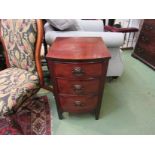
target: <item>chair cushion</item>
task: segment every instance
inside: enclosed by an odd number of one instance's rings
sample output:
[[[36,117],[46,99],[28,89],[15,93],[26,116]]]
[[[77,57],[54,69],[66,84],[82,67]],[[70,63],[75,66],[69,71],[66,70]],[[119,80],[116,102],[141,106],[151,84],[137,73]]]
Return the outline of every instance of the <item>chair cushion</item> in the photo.
[[[24,19],[2,19],[1,22],[1,34],[5,44],[8,55],[10,66],[11,67],[15,67],[19,68],[24,69],[31,72],[36,72],[36,67],[34,59],[34,55],[36,40],[37,31],[37,27],[36,20]]]
[[[39,83],[38,76],[31,73],[22,69],[14,68],[9,68],[0,72],[0,115],[3,115],[13,110],[18,109],[18,105],[19,107],[23,102],[24,101],[36,93],[39,89]]]
[[[46,19],[49,24],[55,28],[59,29],[57,30],[61,30],[76,31],[81,30],[81,29],[76,20],[74,19]]]

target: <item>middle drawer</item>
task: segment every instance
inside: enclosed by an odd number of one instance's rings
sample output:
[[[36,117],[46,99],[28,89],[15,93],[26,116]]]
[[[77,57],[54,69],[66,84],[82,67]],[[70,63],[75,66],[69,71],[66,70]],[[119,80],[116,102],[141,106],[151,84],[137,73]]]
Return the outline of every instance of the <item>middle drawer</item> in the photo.
[[[58,92],[61,94],[67,94],[80,95],[93,94],[97,94],[99,90],[100,83],[99,79],[87,80],[70,80],[58,78],[57,81],[58,88]]]

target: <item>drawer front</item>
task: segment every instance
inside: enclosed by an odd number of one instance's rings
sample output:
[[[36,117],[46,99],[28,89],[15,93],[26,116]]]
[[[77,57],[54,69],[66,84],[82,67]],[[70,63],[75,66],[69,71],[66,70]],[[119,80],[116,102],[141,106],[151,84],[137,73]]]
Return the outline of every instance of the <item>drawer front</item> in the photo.
[[[139,43],[138,43],[135,48],[134,52],[139,55],[144,55],[146,52],[146,48],[141,46]]]
[[[61,94],[67,94],[80,95],[93,94],[97,94],[99,90],[100,83],[99,79],[91,80],[72,80],[68,81],[70,80],[61,79],[57,79],[58,91]]]
[[[147,62],[153,66],[155,66],[155,49],[154,51],[151,47],[150,49],[148,45],[148,47],[144,46],[143,45],[138,43],[136,46],[135,51],[136,55],[137,55],[141,58],[146,62]]]
[[[139,36],[138,42],[140,42],[145,45],[148,46],[148,45],[154,47],[155,41],[155,35],[153,36],[152,34],[151,36],[145,33],[141,33]]]
[[[148,59],[149,53],[149,49],[145,46],[139,43],[138,43],[135,49],[135,53],[139,56],[144,59]]]
[[[155,25],[150,24],[148,23],[144,23],[142,28],[141,31],[143,33],[144,33],[149,36],[155,36]]]
[[[97,105],[98,97],[96,96],[91,95],[93,96],[64,96],[60,95],[59,97],[61,109],[65,112],[89,112],[95,110],[95,109]]]
[[[73,78],[85,78],[94,77],[98,77],[102,75],[103,75],[103,71],[104,71],[102,67],[102,63],[78,63],[74,64],[70,63],[62,64],[64,63],[57,64],[59,63],[55,63],[54,66],[55,70],[54,68],[54,73],[56,77]]]
[[[135,52],[138,53],[146,53],[148,51],[148,47],[143,44],[139,42],[138,42],[135,48]]]
[[[145,19],[144,22],[144,24],[146,24],[150,25],[155,26],[155,20],[153,19]]]
[[[151,45],[146,46],[146,45],[140,42],[138,42],[135,49],[136,53],[143,54],[145,53],[147,55],[153,55],[151,56],[155,55],[155,46]]]

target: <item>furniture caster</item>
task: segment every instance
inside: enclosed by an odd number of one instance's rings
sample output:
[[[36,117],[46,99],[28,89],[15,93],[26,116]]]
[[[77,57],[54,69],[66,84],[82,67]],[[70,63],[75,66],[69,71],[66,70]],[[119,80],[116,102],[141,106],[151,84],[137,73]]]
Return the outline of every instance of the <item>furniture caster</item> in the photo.
[[[120,76],[114,76],[111,78],[116,79]]]
[[[111,76],[113,77],[109,77],[107,78],[108,82],[111,82],[119,77],[120,76]]]

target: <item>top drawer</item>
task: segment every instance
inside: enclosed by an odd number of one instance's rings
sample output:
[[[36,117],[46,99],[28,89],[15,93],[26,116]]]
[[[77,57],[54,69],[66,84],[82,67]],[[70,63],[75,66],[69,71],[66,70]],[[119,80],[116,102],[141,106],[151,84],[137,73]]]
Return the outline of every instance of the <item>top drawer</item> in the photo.
[[[54,63],[54,73],[56,77],[60,77],[75,78],[85,78],[98,77],[104,74],[105,70],[103,67],[103,63],[106,63],[104,62],[102,63]]]
[[[145,19],[142,27],[141,32],[142,32],[149,36],[154,36],[155,34],[155,20],[149,19]]]
[[[153,19],[145,19],[144,22],[144,24],[155,25],[155,20]]]

